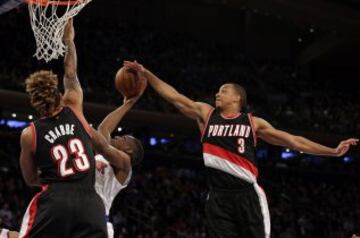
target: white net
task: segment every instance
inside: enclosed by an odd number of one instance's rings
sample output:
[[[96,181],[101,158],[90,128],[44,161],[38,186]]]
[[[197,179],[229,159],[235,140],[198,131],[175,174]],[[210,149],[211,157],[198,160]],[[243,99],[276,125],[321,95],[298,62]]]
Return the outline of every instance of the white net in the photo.
[[[59,57],[64,55],[66,48],[62,41],[65,26],[69,19],[78,14],[86,4],[87,4],[92,0],[65,1],[55,0],[51,1],[43,0],[37,0],[33,1],[29,0],[28,4],[30,19],[36,42],[36,51],[34,55],[38,60],[43,59],[47,62],[53,59],[58,59]]]

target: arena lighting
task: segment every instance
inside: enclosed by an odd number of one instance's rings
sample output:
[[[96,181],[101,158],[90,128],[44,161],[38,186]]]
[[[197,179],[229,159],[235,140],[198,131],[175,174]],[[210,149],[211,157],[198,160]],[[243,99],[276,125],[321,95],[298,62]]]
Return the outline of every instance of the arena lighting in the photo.
[[[314,28],[310,28],[309,30],[311,34],[312,33],[315,31]]]
[[[286,152],[290,152],[290,149],[288,148],[287,147]]]
[[[157,139],[154,137],[150,137],[149,139],[149,143],[152,147],[153,146],[157,145]]]
[[[160,141],[160,143],[164,145],[165,144],[167,144],[171,141],[169,139],[165,138],[161,138]]]
[[[302,38],[298,38],[298,42],[300,43],[304,40]]]
[[[32,114],[31,116],[30,114],[28,117],[29,120],[32,120],[33,118]]]
[[[89,127],[93,127],[93,124],[90,123],[89,125],[91,126]]]
[[[7,120],[6,123],[7,126],[11,128],[25,128],[28,124],[28,122],[16,120]]]
[[[11,117],[12,116],[14,118],[16,118],[17,114],[16,116],[16,113],[12,113]]]
[[[294,152],[292,152],[282,151],[281,155],[281,159],[284,160],[289,160],[297,156],[296,155]]]
[[[344,158],[343,156],[343,161],[344,163],[348,163],[352,162],[352,158],[349,156],[345,156]]]
[[[117,130],[119,132],[123,131],[122,130],[122,127],[118,127]]]

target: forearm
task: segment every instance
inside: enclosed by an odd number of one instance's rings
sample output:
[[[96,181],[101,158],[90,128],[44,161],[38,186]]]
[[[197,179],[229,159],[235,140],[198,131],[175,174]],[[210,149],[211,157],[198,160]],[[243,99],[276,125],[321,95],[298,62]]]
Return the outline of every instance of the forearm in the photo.
[[[74,88],[74,87],[79,85],[80,84],[77,77],[77,59],[76,48],[73,40],[65,40],[64,42],[67,48],[64,59],[64,86],[65,90],[68,89]]]
[[[101,123],[98,128],[98,130],[105,138],[108,142],[109,142],[111,138],[111,134],[127,112],[130,110],[133,105],[132,101],[131,103],[126,103],[121,106],[106,116],[104,120]]]
[[[116,168],[125,170],[130,168],[130,159],[129,155],[119,150],[118,150],[109,144],[106,140],[103,135],[93,129],[93,133],[92,142],[93,145],[95,150],[106,158],[110,163],[116,167]]]
[[[331,156],[335,156],[336,154],[336,149],[334,148],[327,147],[300,136],[295,136],[293,145],[293,149],[304,152],[304,153],[316,155]]]

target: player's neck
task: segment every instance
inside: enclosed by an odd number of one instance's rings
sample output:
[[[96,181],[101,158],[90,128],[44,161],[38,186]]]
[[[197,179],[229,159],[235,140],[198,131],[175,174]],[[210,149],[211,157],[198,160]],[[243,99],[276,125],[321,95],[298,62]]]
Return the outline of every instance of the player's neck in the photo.
[[[60,104],[49,116],[50,117],[57,115],[58,113],[62,111],[63,107],[64,106]]]
[[[221,109],[221,115],[223,115],[225,117],[233,117],[239,114],[240,112],[239,108],[238,107],[234,107],[230,106],[232,107],[222,108]]]

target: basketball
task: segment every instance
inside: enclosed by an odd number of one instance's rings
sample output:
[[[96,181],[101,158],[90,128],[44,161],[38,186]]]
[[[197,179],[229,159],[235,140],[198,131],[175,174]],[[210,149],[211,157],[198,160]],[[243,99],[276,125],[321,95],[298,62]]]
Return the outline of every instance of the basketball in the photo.
[[[146,81],[142,79],[138,78],[137,73],[132,69],[130,69],[122,67],[118,71],[115,78],[115,86],[118,91],[125,97],[130,98],[139,95],[142,91],[146,85]]]

